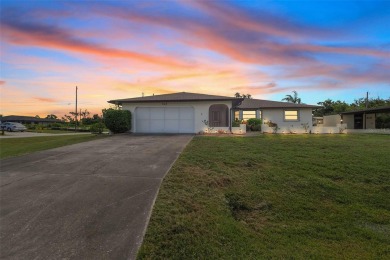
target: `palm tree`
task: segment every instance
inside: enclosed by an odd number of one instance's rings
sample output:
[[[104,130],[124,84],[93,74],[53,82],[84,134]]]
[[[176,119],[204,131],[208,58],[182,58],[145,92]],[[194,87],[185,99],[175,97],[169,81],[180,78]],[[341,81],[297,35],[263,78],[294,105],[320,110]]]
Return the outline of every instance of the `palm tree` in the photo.
[[[290,103],[295,103],[300,104],[301,102],[301,98],[298,98],[298,94],[297,91],[294,90],[293,93],[294,93],[293,97],[292,95],[286,95],[286,97],[282,99],[282,101],[286,101]]]
[[[235,97],[238,98],[242,97],[241,96],[239,92],[237,92],[236,94],[235,92]]]

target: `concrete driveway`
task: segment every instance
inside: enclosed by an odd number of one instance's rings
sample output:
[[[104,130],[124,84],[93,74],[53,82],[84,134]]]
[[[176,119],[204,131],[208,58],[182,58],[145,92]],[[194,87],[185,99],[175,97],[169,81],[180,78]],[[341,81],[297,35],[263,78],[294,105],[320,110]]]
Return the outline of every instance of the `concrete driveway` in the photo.
[[[141,243],[158,190],[164,176],[180,153],[192,137],[188,135],[150,136],[121,135],[90,142],[82,143],[8,159],[1,160],[0,221],[0,259],[133,259]]]

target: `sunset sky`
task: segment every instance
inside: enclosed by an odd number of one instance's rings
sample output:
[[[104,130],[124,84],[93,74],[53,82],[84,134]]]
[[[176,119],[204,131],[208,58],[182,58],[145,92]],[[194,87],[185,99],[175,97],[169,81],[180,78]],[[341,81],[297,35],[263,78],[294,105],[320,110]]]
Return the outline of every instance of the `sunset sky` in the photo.
[[[166,1],[77,1],[1,0],[1,108],[0,113],[4,115],[40,115],[55,114],[60,117],[74,110],[75,86],[79,86],[79,107],[97,113],[108,107],[107,100],[157,94],[163,94],[182,91],[209,94],[232,96],[237,92],[251,94],[255,98],[280,101],[284,96],[296,90],[304,103],[315,104],[328,98],[350,102],[365,95],[368,90],[370,97],[390,98],[390,1],[192,1],[188,0]]]

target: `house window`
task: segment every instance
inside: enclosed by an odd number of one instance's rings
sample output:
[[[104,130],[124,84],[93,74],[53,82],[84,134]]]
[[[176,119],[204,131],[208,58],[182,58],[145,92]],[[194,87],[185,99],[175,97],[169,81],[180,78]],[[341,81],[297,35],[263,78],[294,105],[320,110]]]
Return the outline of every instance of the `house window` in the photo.
[[[239,120],[240,116],[239,117],[240,112],[239,111],[235,111],[234,114],[234,118],[235,120]]]
[[[243,111],[243,118],[241,118],[245,121],[246,121],[251,118],[256,118],[256,111]]]
[[[290,110],[288,111],[284,111],[284,120],[287,121],[299,121],[299,119],[298,110]]]

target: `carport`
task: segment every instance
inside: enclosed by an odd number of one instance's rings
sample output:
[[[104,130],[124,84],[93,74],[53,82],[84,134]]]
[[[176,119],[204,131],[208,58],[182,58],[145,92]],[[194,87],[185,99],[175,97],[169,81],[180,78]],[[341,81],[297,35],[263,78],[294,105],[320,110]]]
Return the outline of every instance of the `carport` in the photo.
[[[343,123],[347,124],[349,129],[368,129],[389,128],[385,125],[378,123],[378,117],[390,118],[390,106],[385,107],[371,108],[361,110],[349,111],[341,113],[341,118]]]

